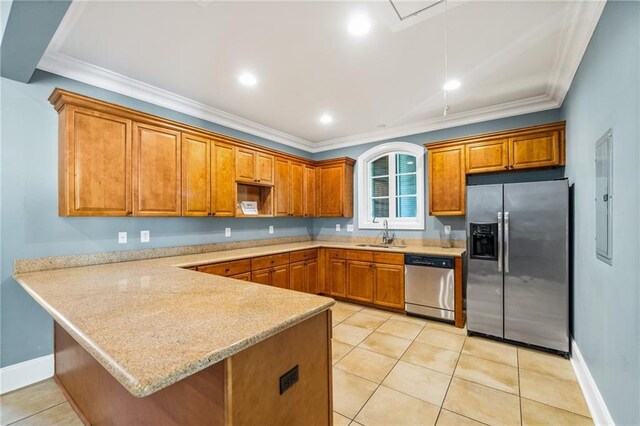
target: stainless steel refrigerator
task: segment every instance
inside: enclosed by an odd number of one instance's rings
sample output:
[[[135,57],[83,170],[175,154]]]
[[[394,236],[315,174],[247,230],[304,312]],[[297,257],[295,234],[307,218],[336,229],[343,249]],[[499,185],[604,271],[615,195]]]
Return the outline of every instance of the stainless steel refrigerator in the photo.
[[[563,353],[569,353],[569,289],[568,260],[569,208],[568,185],[566,180],[490,185],[468,186],[466,224],[468,238],[467,325],[469,331],[554,350]]]

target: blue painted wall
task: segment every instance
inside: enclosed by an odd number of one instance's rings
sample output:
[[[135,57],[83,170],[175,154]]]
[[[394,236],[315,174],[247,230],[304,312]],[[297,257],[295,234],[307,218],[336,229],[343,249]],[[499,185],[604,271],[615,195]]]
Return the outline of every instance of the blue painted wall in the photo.
[[[640,419],[640,211],[640,2],[609,1],[606,6],[561,110],[563,118],[567,120],[567,160],[566,175],[575,186],[574,243],[574,338],[617,425],[639,425]],[[613,266],[595,259],[595,143],[609,128],[613,128]]]
[[[52,353],[52,325],[50,317],[33,301],[11,277],[14,259],[45,256],[207,243],[222,241],[303,235],[310,235],[312,231],[312,219],[293,219],[153,218],[62,218],[57,216],[57,114],[47,99],[54,87],[59,87],[130,107],[299,155],[310,156],[304,152],[143,102],[41,71],[36,71],[29,85],[0,78],[1,104],[1,205],[0,241],[1,273],[1,365],[5,366]],[[139,230],[151,230],[151,243],[139,243]],[[129,243],[125,245],[116,244],[118,231],[128,231]],[[232,238],[224,238],[224,227],[232,227]],[[269,235],[267,231],[270,224],[275,225],[275,235]]]
[[[367,150],[379,144],[395,141],[401,141],[422,145],[426,143],[467,136],[552,122],[561,120],[560,109],[539,112],[440,130],[402,137],[361,145],[317,153],[312,157],[317,160],[346,156],[356,159],[361,154]],[[446,225],[450,225],[455,239],[465,240],[465,226],[464,217],[441,217],[427,216],[425,222],[425,229],[421,231],[393,231],[398,238],[417,238],[438,239],[440,230]],[[350,236],[350,235],[379,237],[381,233],[377,230],[361,230],[357,228],[358,207],[356,202],[354,209],[354,218],[346,219],[314,219],[313,224],[314,235],[329,235]],[[537,180],[554,178],[562,174],[562,168],[555,171],[536,172]],[[488,175],[488,179],[494,179],[506,182],[513,175],[502,173]],[[425,156],[425,212],[428,212],[428,188],[426,172],[427,168],[427,161]],[[358,199],[358,190],[357,186],[358,178],[356,165],[356,174],[354,180],[354,200]],[[346,226],[349,222],[354,224],[354,233],[346,233]],[[518,174],[519,181],[527,178],[526,174]],[[341,224],[341,231],[337,233],[335,229],[337,223]]]

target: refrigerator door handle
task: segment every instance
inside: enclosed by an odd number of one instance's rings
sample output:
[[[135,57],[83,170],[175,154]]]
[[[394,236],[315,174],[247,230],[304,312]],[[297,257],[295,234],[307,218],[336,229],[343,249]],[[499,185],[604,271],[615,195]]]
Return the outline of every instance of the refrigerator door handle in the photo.
[[[506,273],[509,273],[509,212],[504,212],[504,268]]]
[[[498,226],[498,271],[502,273],[503,251],[503,233],[502,216],[502,212],[498,212],[497,214]]]

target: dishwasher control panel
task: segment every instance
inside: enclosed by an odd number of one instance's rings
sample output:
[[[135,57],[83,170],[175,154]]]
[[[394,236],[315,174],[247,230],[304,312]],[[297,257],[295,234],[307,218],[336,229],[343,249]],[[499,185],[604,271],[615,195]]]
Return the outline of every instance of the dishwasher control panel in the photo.
[[[424,255],[410,254],[405,254],[405,265],[424,266],[428,267],[445,268],[454,269],[454,263],[453,258],[445,257],[437,257]]]

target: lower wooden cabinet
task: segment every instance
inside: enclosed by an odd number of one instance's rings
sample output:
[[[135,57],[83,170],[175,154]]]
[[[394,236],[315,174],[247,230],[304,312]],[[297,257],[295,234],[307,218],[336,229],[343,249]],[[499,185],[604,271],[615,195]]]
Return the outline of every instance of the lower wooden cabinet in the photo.
[[[346,260],[342,259],[334,259],[330,258],[328,261],[326,274],[329,285],[329,290],[330,294],[338,296],[346,297],[346,291],[347,273]]]
[[[282,265],[284,266],[279,266],[272,269],[271,274],[271,281],[270,285],[277,287],[288,289],[289,287],[289,279],[290,269],[289,265]]]
[[[265,269],[254,271],[251,272],[251,282],[268,285],[271,285],[271,269],[269,268],[270,269]]]
[[[383,264],[374,264],[374,289],[373,293],[374,297],[373,303],[388,307],[400,309],[404,309],[404,266]]]
[[[317,258],[312,260],[306,261],[305,272],[305,276],[306,292],[313,294],[319,294],[318,281],[318,262]]]
[[[246,272],[246,273],[239,274],[231,276],[229,277],[232,278],[249,282],[250,280],[251,282],[251,274],[250,272]]]
[[[289,288],[293,290],[314,294],[318,294],[318,263],[316,259],[296,262],[289,265]]]
[[[349,260],[347,263],[347,289],[346,296],[351,299],[367,302],[373,302],[374,272],[375,265],[371,262],[355,261]]]

